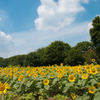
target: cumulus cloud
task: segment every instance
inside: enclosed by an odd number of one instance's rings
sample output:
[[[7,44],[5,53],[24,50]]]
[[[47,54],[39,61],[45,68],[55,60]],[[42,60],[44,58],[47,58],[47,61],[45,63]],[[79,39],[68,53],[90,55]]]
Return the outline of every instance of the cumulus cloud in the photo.
[[[96,17],[99,16],[100,18],[100,15],[96,15]]]
[[[12,37],[10,35],[6,35],[5,33],[0,30],[0,57],[3,56],[3,57],[7,55],[7,54],[12,52],[13,51],[15,47],[13,41],[12,42]]]
[[[89,0],[81,0],[85,3],[89,3]]]
[[[38,14],[38,18],[35,21],[35,25],[38,30],[45,30],[43,31],[48,30],[56,30],[62,28],[62,27],[70,25],[73,21],[74,23],[75,17],[76,19],[76,14],[82,11],[85,11],[85,8],[80,4],[83,3],[87,3],[90,1],[88,0],[58,0],[58,2],[54,2],[54,0],[39,0],[41,1],[41,5],[39,6],[37,10]]]
[[[12,34],[14,45],[15,43],[17,54],[26,54],[30,52],[34,51],[38,48],[45,47],[47,46],[56,40],[60,40],[66,43],[68,43],[72,46],[76,45],[78,42],[83,41],[89,41],[89,37],[90,38],[88,31],[87,33],[88,23],[90,22],[82,22],[84,23],[80,23],[74,24],[70,26],[61,28],[61,29],[56,31],[50,30],[52,31],[47,30],[47,31],[40,30],[36,30],[32,31],[34,30],[24,32],[16,33]],[[24,38],[21,38],[22,37]]]
[[[88,33],[90,29],[93,28],[92,23],[91,21],[89,24],[88,22]]]

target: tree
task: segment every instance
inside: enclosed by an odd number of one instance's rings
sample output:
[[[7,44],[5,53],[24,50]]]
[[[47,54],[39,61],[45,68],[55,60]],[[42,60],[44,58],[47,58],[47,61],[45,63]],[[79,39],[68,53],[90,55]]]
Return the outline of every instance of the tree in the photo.
[[[43,66],[45,65],[43,56],[44,54],[44,52],[45,48],[43,46],[42,48],[38,48],[37,51],[36,51],[40,58],[40,65]]]
[[[4,58],[0,57],[0,67],[4,67],[8,66],[9,59],[8,58],[2,59]]]
[[[100,16],[96,16],[95,19],[94,18],[92,22],[93,28],[90,29],[91,42],[93,42],[93,43],[96,48],[100,47]]]
[[[84,61],[84,60],[81,50],[79,49],[72,48],[68,53],[68,58],[67,56],[64,60],[64,64],[65,62],[68,66],[69,65],[73,66],[81,64],[82,65]]]
[[[35,66],[33,67],[40,66],[41,62],[40,61],[40,57],[38,53],[36,52],[30,52],[29,54],[28,52],[28,56],[27,54],[24,61],[24,66],[29,66],[27,65],[31,66]]]
[[[0,67],[2,67],[4,65],[3,60],[2,56],[1,58],[0,56]]]
[[[95,48],[93,49],[89,48],[91,49],[88,49],[88,51],[86,51],[84,55],[85,61],[87,64],[91,64],[92,63],[92,59],[95,59],[98,64],[100,64],[100,59],[98,55],[97,56]]]
[[[77,45],[71,48],[77,49],[75,50],[80,49],[82,53],[83,53],[89,49],[90,48],[94,48],[93,43],[87,41],[84,41],[77,43]]]
[[[13,65],[11,66],[17,65],[21,65],[22,67],[23,63],[24,58],[25,60],[25,55],[15,55],[17,56],[13,56],[7,59],[9,59],[8,65]]]
[[[66,56],[65,60],[64,58],[64,63],[70,65],[74,66],[75,65],[79,65],[79,64],[83,65],[85,61],[84,55],[86,51],[88,51],[89,48],[93,48],[94,46],[92,45],[94,44],[87,41],[83,41],[78,43],[77,44],[77,45],[71,48],[72,49],[68,52],[68,56]]]
[[[61,41],[55,41],[53,42],[48,46],[45,48],[43,57],[45,65],[51,64],[49,65],[58,64],[59,66],[59,64],[64,62],[64,58],[66,57],[66,53],[71,49],[71,46],[67,43],[65,43]]]

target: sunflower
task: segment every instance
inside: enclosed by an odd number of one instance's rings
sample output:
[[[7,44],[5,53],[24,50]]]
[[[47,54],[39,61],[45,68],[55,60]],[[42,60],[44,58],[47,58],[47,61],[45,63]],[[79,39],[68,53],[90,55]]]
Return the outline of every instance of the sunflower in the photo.
[[[82,79],[87,79],[88,75],[89,74],[83,74],[82,77]]]
[[[92,58],[92,62],[95,62],[97,60],[93,59]]]
[[[100,83],[98,83],[97,87],[100,87]]]
[[[22,74],[18,77],[18,81],[22,81],[23,77],[23,74]]]
[[[74,82],[76,78],[75,77],[74,75],[69,75],[68,79],[70,82]]]
[[[8,91],[6,90],[11,88],[10,87],[6,82],[4,84],[0,82],[0,96],[3,92],[4,94]]]
[[[76,98],[75,94],[73,93],[71,93],[71,96],[73,99]]]
[[[89,75],[91,73],[91,69],[88,69],[86,70]]]
[[[60,66],[63,66],[63,63],[61,63]]]
[[[57,78],[61,78],[62,76],[62,74],[60,72],[57,76]]]
[[[83,74],[83,73],[80,69],[78,72],[79,75]]]
[[[93,86],[90,86],[88,90],[90,91],[88,92],[92,94],[96,92],[92,90],[97,89]]]
[[[35,73],[34,76],[34,78],[38,77],[38,73]]]
[[[17,77],[17,73],[15,73],[14,76]]]
[[[43,81],[44,85],[48,85],[49,84],[49,80],[47,79],[46,79]]]
[[[93,75],[98,73],[97,69],[96,68],[92,68],[91,70],[91,74],[93,74]]]

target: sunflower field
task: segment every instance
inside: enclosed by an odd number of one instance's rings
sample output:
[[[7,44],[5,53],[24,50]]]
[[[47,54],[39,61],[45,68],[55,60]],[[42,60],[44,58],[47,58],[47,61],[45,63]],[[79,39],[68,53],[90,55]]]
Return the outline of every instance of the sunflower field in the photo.
[[[10,65],[4,68],[0,67],[0,100],[47,100],[48,97],[53,97],[57,95],[58,94],[60,94],[66,97],[67,98],[71,98],[75,100],[99,100],[100,98],[100,65],[96,64],[95,59],[92,59],[93,63],[89,65],[88,64],[84,65],[72,66],[63,66],[63,63],[61,63],[59,67],[57,64],[50,66],[31,67],[30,66],[24,67],[19,66],[21,65],[15,66],[10,66]],[[65,100],[63,99],[54,99],[57,100]]]

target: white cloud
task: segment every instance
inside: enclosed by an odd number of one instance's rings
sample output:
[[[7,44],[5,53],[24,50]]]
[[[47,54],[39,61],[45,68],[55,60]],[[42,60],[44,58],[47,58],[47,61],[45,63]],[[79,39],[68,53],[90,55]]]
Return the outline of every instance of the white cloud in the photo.
[[[92,23],[91,21],[89,24],[88,22],[88,33],[90,29],[93,28]]]
[[[5,12],[1,10],[0,11],[0,23],[5,17]]]
[[[8,53],[12,53],[10,52],[14,51],[15,46],[14,45],[13,40],[12,42],[12,37],[10,35],[6,35],[5,33],[0,30],[0,58],[1,56],[4,57],[8,57],[6,56],[10,54]]]
[[[88,25],[88,33],[90,29],[93,28],[92,22],[89,22]],[[98,15],[100,17],[99,13],[97,16],[96,14],[96,18]]]
[[[85,8],[80,4],[83,3],[87,3],[90,1],[88,0],[58,0],[58,2],[54,2],[54,0],[39,0],[41,1],[41,5],[38,7],[37,11],[39,16],[35,21],[36,28],[39,30],[56,30],[62,28],[62,27],[70,25],[75,19],[76,18],[76,14],[82,11],[85,11]]]
[[[0,23],[2,19],[0,17]]]
[[[100,17],[99,13],[97,16],[96,14],[96,18],[98,15]]]
[[[81,0],[85,3],[89,3],[89,0]]]
[[[85,23],[80,23],[72,25],[67,27],[62,27],[64,28],[59,29],[56,31],[50,30],[52,31],[47,30],[47,31],[38,30],[32,31],[34,30],[23,32],[17,33],[13,33],[12,36],[13,38],[12,39],[16,47],[17,54],[28,54],[30,52],[34,51],[38,48],[46,47],[47,46],[56,40],[60,40],[71,45],[72,46],[76,45],[79,42],[83,41],[87,41],[91,40],[89,39],[90,37],[88,31],[87,33],[88,27],[88,23],[90,22],[83,22]]]

